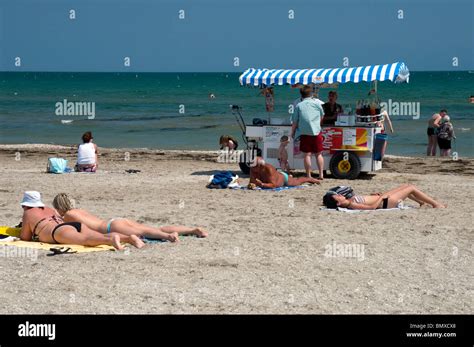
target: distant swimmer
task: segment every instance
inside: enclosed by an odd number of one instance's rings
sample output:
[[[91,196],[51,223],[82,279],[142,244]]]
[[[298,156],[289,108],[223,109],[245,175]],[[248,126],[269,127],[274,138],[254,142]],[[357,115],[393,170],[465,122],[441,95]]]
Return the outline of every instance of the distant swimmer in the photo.
[[[273,87],[269,86],[270,87],[266,87],[261,90],[260,95],[262,95],[265,97],[265,101],[266,111],[269,112],[273,112],[274,110],[274,94]]]
[[[215,99],[216,98],[215,94],[211,93],[209,95],[209,99]]]
[[[471,94],[469,101],[471,102],[469,103],[474,103],[474,96],[472,95]]]

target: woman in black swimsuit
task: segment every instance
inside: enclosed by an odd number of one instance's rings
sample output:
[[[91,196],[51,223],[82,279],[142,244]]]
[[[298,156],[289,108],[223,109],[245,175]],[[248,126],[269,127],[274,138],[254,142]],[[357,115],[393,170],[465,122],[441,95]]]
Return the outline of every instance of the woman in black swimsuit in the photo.
[[[334,209],[338,207],[361,210],[368,210],[394,208],[398,207],[401,202],[408,198],[417,202],[421,206],[426,203],[430,205],[434,208],[444,208],[446,206],[438,202],[419,190],[418,188],[411,184],[404,184],[385,193],[380,193],[369,195],[355,195],[349,199],[345,198],[344,196],[331,191],[326,193],[323,198],[323,203],[326,207]]]

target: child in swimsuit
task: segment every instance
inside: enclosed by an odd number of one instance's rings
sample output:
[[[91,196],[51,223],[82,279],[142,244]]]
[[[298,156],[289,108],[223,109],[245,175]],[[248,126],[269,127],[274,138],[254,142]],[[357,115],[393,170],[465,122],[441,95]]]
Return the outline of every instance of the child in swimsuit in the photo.
[[[279,161],[281,170],[287,172],[291,169],[290,168],[288,161],[288,157],[287,148],[286,148],[290,141],[289,140],[288,136],[282,136],[280,140],[279,153]]]

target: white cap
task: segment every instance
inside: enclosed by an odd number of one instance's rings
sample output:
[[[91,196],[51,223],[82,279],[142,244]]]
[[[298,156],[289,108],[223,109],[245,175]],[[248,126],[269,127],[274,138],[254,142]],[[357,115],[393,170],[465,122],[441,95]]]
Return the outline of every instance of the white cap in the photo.
[[[21,206],[34,207],[43,207],[45,206],[41,200],[41,195],[39,192],[35,191],[26,191],[24,194],[23,199],[21,203]]]

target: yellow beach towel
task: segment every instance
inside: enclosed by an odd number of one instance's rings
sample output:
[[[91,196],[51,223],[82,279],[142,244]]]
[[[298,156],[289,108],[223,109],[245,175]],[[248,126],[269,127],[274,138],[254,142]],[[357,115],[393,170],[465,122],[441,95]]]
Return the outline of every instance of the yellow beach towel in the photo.
[[[21,228],[12,227],[4,226],[0,226],[0,235],[6,235],[15,237],[19,237],[20,236]]]
[[[106,245],[102,245],[93,247],[79,245],[57,244],[52,244],[40,242],[26,241],[10,241],[8,242],[0,242],[0,245],[30,248],[40,249],[48,251],[52,248],[62,247],[71,248],[71,251],[76,251],[77,253],[90,252],[102,251],[109,250],[114,250],[114,247]],[[6,235],[10,236],[19,237],[21,230],[20,228],[14,228],[6,226],[0,226],[0,235]]]

